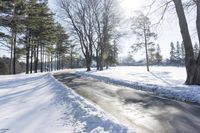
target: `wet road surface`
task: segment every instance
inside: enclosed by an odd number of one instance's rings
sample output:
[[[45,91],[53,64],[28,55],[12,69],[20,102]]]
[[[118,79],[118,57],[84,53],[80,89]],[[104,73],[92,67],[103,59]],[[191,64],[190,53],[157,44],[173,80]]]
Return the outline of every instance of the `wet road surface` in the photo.
[[[61,73],[55,73],[54,75],[58,80],[74,90],[80,95],[91,101],[95,103],[99,106],[104,110],[112,115],[122,123],[127,126],[131,129],[135,129],[139,133],[200,133],[200,106],[198,105],[176,101],[158,97],[150,94],[151,93],[144,92],[137,90],[131,89],[126,87],[109,84],[90,78],[82,77],[72,72],[63,72]]]

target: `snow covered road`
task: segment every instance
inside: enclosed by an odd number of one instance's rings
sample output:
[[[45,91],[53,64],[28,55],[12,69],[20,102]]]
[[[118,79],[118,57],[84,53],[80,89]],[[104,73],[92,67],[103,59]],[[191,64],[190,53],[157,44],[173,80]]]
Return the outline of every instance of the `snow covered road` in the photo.
[[[199,133],[200,127],[200,106],[176,101],[162,98],[152,95],[148,93],[133,89],[109,84],[90,78],[82,77],[72,72],[71,73],[64,71],[54,75],[57,79],[73,89],[78,93],[88,99],[100,106],[103,109],[111,114],[131,129],[135,129],[139,133]]]
[[[99,133],[106,131],[112,133],[124,133],[128,132],[127,128],[109,119],[107,114],[76,94],[70,89],[61,84],[53,78],[51,74],[35,74],[31,75],[27,75],[5,76],[0,76],[0,133],[63,133],[84,132]]]

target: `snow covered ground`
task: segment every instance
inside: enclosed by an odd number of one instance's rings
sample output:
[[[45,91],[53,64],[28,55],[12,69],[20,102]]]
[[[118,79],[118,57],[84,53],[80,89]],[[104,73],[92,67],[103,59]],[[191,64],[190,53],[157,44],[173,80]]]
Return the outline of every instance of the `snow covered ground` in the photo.
[[[99,133],[103,132],[120,133],[124,133],[129,132],[125,126],[119,124],[116,120],[106,113],[104,113],[101,109],[90,103],[78,95],[69,88],[63,85],[53,78],[51,74],[38,74],[28,75],[20,74],[22,75],[8,76],[0,76],[0,133],[63,133],[84,132]]]
[[[147,91],[151,92],[157,95],[178,100],[191,102],[200,103],[200,86],[188,86],[184,85],[184,82],[186,78],[186,71],[184,67],[170,67],[154,66],[149,68],[151,72],[147,72],[145,66],[135,66],[127,67],[129,66],[125,67],[113,67],[103,71],[98,71],[94,70],[90,72],[86,72],[82,69],[78,69],[77,72],[78,74],[95,78],[102,81],[112,83],[129,87],[140,90]]]

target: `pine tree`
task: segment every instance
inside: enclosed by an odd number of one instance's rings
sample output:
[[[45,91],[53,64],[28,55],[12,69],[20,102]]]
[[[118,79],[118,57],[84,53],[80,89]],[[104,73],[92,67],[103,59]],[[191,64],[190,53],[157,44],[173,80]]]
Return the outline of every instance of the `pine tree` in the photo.
[[[162,58],[160,46],[161,45],[157,44],[156,53],[155,52],[156,63],[157,65],[161,65],[162,63]]]
[[[8,38],[11,46],[11,64],[10,62],[11,73],[16,73],[16,62],[20,57],[20,55],[26,55],[26,73],[37,72],[39,65],[39,61],[41,62],[40,64],[41,72],[43,72],[44,68],[48,68],[49,71],[50,65],[52,70],[53,57],[55,56],[56,52],[56,45],[58,41],[64,45],[69,36],[65,34],[64,28],[61,25],[59,30],[58,28],[58,24],[54,22],[53,13],[49,10],[48,5],[48,0],[17,0],[13,1],[6,1],[2,4],[0,2],[0,17],[1,21],[0,26],[8,27],[12,33]],[[67,52],[63,45],[60,49],[60,52],[63,56]],[[0,37],[6,36],[4,33],[0,32]],[[7,17],[2,17],[3,15],[7,14]],[[62,62],[62,66],[64,66],[63,61]],[[23,48],[21,45],[18,44],[23,44]]]
[[[176,53],[175,49],[174,44],[175,43],[171,42],[170,47],[171,47],[170,54],[170,64],[174,65],[176,61]]]
[[[132,27],[133,33],[137,35],[137,43],[135,43],[132,47],[132,48],[137,50],[143,48],[145,49],[146,61],[147,71],[151,71],[149,69],[149,51],[148,51],[151,46],[155,44],[152,41],[156,39],[157,36],[156,33],[152,32],[150,26],[151,28],[151,22],[149,18],[142,13],[140,13],[137,17],[133,18]]]
[[[66,34],[63,28],[60,24],[57,25],[57,29],[56,33],[57,35],[56,50],[56,54],[57,66],[57,70],[62,69],[63,69],[64,65],[64,61],[65,55],[68,51],[70,55],[70,43],[68,34]]]
[[[24,15],[25,5],[23,0],[19,0],[11,1],[7,0],[9,1],[4,1],[2,2],[2,6],[0,6],[0,16],[1,22],[0,26],[7,27],[10,29],[10,37],[8,36],[10,40],[10,59],[11,57],[10,64],[10,74],[16,74],[16,70],[17,48],[18,50],[17,43],[17,37],[20,32],[21,34],[21,25],[23,24],[24,20],[24,19],[22,16]],[[5,34],[1,32],[0,33],[0,37],[5,36]],[[6,13],[8,15],[5,15]],[[3,13],[4,15],[2,15]]]
[[[155,55],[156,55],[155,51],[156,53],[155,44],[151,44],[148,49],[149,57],[149,64],[153,65],[154,64],[155,64],[156,59]]]
[[[26,30],[25,44],[26,50],[26,73],[29,73],[29,70],[32,74],[32,71],[37,72],[37,71],[39,64],[39,59],[40,61],[40,70],[41,72],[49,70],[50,70],[50,65],[52,69],[52,64],[49,62],[53,62],[53,54],[55,53],[54,46],[52,46],[56,43],[57,37],[57,27],[56,29],[57,24],[54,22],[53,15],[49,9],[48,4],[46,0],[42,1],[35,0],[31,0],[27,2],[27,6],[26,11],[27,19],[25,28]]]
[[[118,50],[119,52],[116,40],[114,40],[112,45],[111,43],[108,48],[107,58],[105,60],[106,66],[108,69],[108,66],[114,65],[118,64]]]
[[[181,65],[184,65],[185,63],[185,53],[184,42],[182,40],[181,47]]]
[[[178,41],[177,40],[176,51],[175,49],[176,53],[175,51],[176,64],[178,65],[181,65],[181,47]]]

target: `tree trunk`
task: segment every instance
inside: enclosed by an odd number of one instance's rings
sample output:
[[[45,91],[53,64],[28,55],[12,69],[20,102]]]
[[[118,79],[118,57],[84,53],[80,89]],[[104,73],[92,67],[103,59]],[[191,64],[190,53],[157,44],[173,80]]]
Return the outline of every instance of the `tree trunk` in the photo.
[[[29,74],[29,63],[30,49],[30,32],[28,31],[29,32],[26,37],[26,44],[27,42],[26,47],[26,74]]]
[[[198,57],[196,61],[196,67],[194,68],[196,68],[194,73],[193,82],[192,84],[195,84],[200,85],[200,51],[198,54]],[[197,31],[199,42],[200,45],[200,1],[198,0],[196,2],[197,10],[197,14],[196,23]]]
[[[56,67],[58,71],[59,67],[58,65],[59,65],[58,52],[56,56],[57,57],[56,61],[57,63]]]
[[[14,45],[14,32],[12,30],[12,40],[11,47],[10,60],[10,74],[13,74],[13,51],[14,47],[13,49]]]
[[[47,70],[47,61],[45,53],[43,53],[44,55],[43,54],[44,58],[44,69],[46,73]]]
[[[99,63],[99,53],[97,49],[96,52],[96,66],[97,70],[100,70]]]
[[[36,52],[35,63],[34,69],[35,73],[37,73],[38,67],[38,63],[39,49],[39,43],[38,43],[36,48]]]
[[[56,61],[55,59],[56,63],[56,70],[58,70],[58,53],[56,53]]]
[[[173,1],[175,5],[176,10],[179,21],[180,31],[181,29],[181,34],[183,39],[185,51],[185,63],[187,75],[187,78],[185,84],[191,85],[194,84],[200,84],[200,80],[198,81],[196,80],[200,77],[200,73],[198,72],[197,71],[197,65],[195,61],[193,49],[191,38],[189,32],[188,26],[184,11],[183,7],[182,2],[181,0],[173,0]]]
[[[91,71],[91,63],[90,59],[86,59],[86,61],[87,71]]]
[[[61,69],[60,68],[60,58],[59,53],[58,51],[57,60],[57,70]]]
[[[40,71],[43,72],[43,47],[41,43],[40,50],[40,59],[41,57],[40,62]]]
[[[103,50],[102,48],[100,52],[99,63],[99,68],[101,72],[103,69]]]
[[[149,68],[149,61],[148,52],[147,39],[146,34],[146,30],[144,30],[145,43],[145,47],[146,57],[146,63],[147,71],[149,72],[150,71]]]
[[[33,46],[31,46],[31,57],[30,68],[30,72],[32,75],[33,62]]]
[[[26,74],[30,73],[29,72],[29,61],[30,47],[28,45],[26,48]]]
[[[16,74],[16,31],[12,31],[14,32],[13,41],[13,74]]]
[[[53,71],[53,54],[51,52],[51,71]]]
[[[64,70],[64,56],[62,54],[61,59],[62,70],[63,68]]]
[[[92,59],[88,53],[87,53],[86,57],[85,55],[86,63],[87,71],[91,71],[91,67]]]
[[[71,49],[70,58],[70,68],[73,69],[73,51]]]

